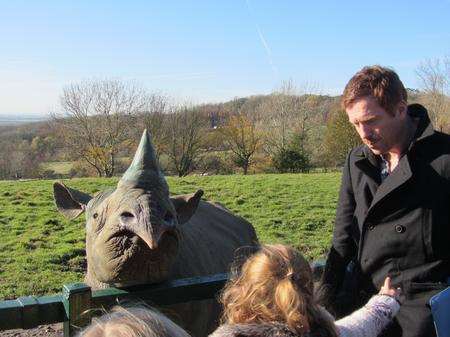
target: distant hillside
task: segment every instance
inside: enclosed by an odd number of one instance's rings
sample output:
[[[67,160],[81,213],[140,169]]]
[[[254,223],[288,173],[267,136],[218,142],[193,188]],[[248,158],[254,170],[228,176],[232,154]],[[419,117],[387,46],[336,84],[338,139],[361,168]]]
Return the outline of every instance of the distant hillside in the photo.
[[[270,95],[254,95],[256,96],[243,97],[221,103],[207,104],[201,104],[197,107],[211,118],[211,127],[219,124],[226,114],[236,108],[251,111],[256,109],[256,107],[265,103],[270,99]],[[37,130],[41,130],[43,122],[49,120],[50,116],[31,114],[10,114],[0,115],[0,137],[4,138],[5,135],[10,136],[17,131],[33,134]],[[311,96],[317,96],[321,104],[322,108],[315,111],[320,115],[313,116],[313,120],[320,124],[325,123],[328,118],[328,114],[332,105],[336,105],[339,100],[339,96],[313,95]],[[297,98],[302,100],[311,95],[302,95]],[[14,129],[6,128],[13,125]]]
[[[39,122],[47,120],[48,118],[47,116],[31,114],[4,114],[6,115],[0,114],[0,125],[15,125],[31,123]]]
[[[239,109],[250,112],[255,111],[258,107],[268,103],[272,96],[270,95],[255,95],[253,96],[237,98],[226,102],[220,103],[199,104],[199,108],[210,116],[212,126],[218,123],[219,124],[223,116],[234,110]],[[328,114],[332,108],[330,107],[338,105],[340,96],[317,95],[311,94],[297,96],[293,95],[289,97],[296,97],[300,102],[311,97],[316,97],[319,104],[320,108],[316,107],[314,111],[317,115],[312,116],[312,120],[320,124],[325,123],[328,119]]]

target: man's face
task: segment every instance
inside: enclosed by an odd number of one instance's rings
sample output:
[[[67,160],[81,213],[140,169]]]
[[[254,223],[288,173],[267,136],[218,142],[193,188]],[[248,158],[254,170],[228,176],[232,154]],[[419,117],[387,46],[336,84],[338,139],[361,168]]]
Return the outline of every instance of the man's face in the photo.
[[[347,108],[346,111],[350,122],[355,128],[363,142],[367,145],[374,154],[379,155],[385,154],[394,151],[402,146],[405,134],[404,129],[406,126],[405,120],[406,116],[406,104],[403,102],[399,103],[392,114],[389,113],[377,103],[376,99],[371,96],[367,96],[358,100]]]

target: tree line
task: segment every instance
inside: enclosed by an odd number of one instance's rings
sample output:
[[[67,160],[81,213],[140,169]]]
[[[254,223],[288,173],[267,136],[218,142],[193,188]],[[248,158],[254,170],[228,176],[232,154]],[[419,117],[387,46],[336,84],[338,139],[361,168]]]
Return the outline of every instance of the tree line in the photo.
[[[0,127],[0,179],[56,177],[57,173],[44,163],[63,161],[72,162],[68,176],[111,176],[122,173],[129,163],[140,135],[145,128],[150,132],[162,167],[166,174],[184,176],[193,172],[201,174],[220,174],[266,172],[305,172],[317,168],[332,168],[341,166],[349,150],[360,142],[344,111],[340,107],[340,97],[314,94],[315,89],[307,86],[297,87],[291,80],[284,82],[270,94],[234,99],[228,102],[216,104],[201,104],[179,103],[162,94],[149,92],[137,83],[118,80],[89,80],[66,86],[61,93],[58,112],[54,113],[49,121],[15,127]],[[408,90],[409,101],[423,103],[429,110],[433,123],[438,130],[448,131],[450,127],[450,104],[449,95],[450,63],[449,58],[425,61],[418,66],[416,72],[421,85],[421,90]]]

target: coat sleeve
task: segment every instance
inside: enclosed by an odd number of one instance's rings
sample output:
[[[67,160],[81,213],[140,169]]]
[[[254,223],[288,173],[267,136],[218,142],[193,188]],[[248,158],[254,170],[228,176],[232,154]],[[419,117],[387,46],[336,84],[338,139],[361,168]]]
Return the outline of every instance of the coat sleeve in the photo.
[[[333,235],[332,246],[328,255],[324,270],[317,293],[317,297],[320,303],[332,312],[336,313],[338,311],[336,307],[335,298],[344,278],[346,268],[351,259],[357,255],[357,247],[352,235],[354,223],[354,213],[356,205],[351,179],[350,170],[350,161],[351,151],[348,156],[343,170],[342,179],[337,208]]]
[[[350,315],[335,322],[340,337],[376,337],[383,331],[400,309],[400,304],[392,297],[384,295],[374,295],[365,306]]]

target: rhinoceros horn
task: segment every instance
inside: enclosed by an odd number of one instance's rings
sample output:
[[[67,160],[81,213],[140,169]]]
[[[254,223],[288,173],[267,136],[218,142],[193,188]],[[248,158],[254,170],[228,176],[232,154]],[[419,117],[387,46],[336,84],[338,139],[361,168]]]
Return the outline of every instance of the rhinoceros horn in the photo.
[[[145,189],[155,188],[155,187],[164,189],[168,192],[168,186],[164,177],[159,167],[158,161],[148,131],[144,130],[138,147],[135,154],[132,162],[129,167],[120,180],[117,187],[123,186],[132,187],[139,187]]]

